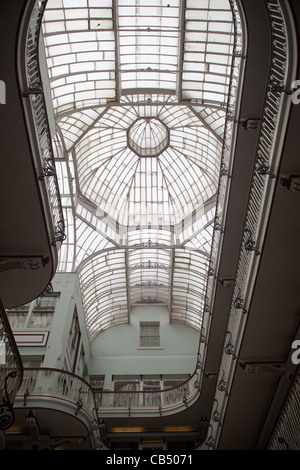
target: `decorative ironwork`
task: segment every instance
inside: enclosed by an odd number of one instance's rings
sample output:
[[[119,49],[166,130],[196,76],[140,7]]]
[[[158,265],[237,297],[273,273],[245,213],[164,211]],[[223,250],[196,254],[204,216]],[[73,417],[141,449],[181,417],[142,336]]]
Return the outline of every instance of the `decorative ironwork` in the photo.
[[[230,177],[229,171],[224,163],[221,166],[220,170],[220,174],[221,178],[223,176],[227,176],[229,179]]]
[[[46,288],[44,292],[46,294],[52,294],[54,291],[52,283],[50,283]]]
[[[218,390],[225,393],[225,396],[228,396],[228,391],[227,393],[226,386],[227,384],[225,380],[224,379],[225,375],[225,371],[223,370],[222,378],[220,380],[218,384]]]
[[[166,246],[166,245],[159,242],[153,242],[150,238],[147,242],[143,242],[134,244],[134,246],[137,246],[142,247],[146,246],[150,248],[151,247],[155,247]]]
[[[149,297],[142,297],[140,301],[137,303],[145,303],[150,304],[155,303],[159,303],[159,300],[155,297],[147,296]]]
[[[2,402],[0,405],[0,430],[4,431],[11,427],[14,422],[15,418],[15,415],[13,405],[10,400],[7,384],[9,379],[14,379],[17,377],[17,373],[18,372],[14,371],[8,374],[5,379],[4,386],[4,393],[2,397]]]
[[[42,180],[46,177],[55,176],[56,174],[56,170],[54,166],[48,161],[46,165],[43,169],[43,176],[40,176],[39,179]]]
[[[27,397],[29,394],[29,389],[28,387],[24,393],[24,397],[23,395],[24,399],[23,406],[25,407],[27,404]]]
[[[225,118],[226,120],[226,121],[230,122],[234,122],[236,123],[237,121],[232,114],[228,113]]]
[[[247,251],[253,252],[257,255],[261,254],[260,253],[260,251],[255,248],[255,242],[252,237],[252,233],[250,229],[245,229],[245,233],[249,234],[247,239],[244,243],[244,246]]]
[[[20,354],[4,307],[0,297],[0,430],[3,431],[9,428],[14,423],[14,412],[13,405],[16,394],[22,381],[23,373],[23,366]]]
[[[205,443],[206,446],[210,449],[214,449],[215,447],[215,440],[213,436],[213,428],[211,424],[210,424],[208,428],[212,429],[211,430],[210,434],[206,442]]]
[[[198,352],[198,357],[196,365],[196,369],[198,370],[202,368],[201,354],[199,353]]]
[[[200,343],[202,343],[206,345],[207,344],[206,341],[205,330],[202,326],[201,328],[200,339]]]
[[[286,90],[284,85],[277,80],[273,79],[270,82],[270,91],[276,93],[284,93],[288,95],[291,95],[294,91],[294,89],[290,90]]]
[[[62,220],[57,223],[57,228],[55,232],[55,240],[53,243],[53,245],[56,245],[57,242],[61,243],[66,240],[66,235],[63,230],[64,228],[64,221]]]
[[[84,415],[89,420],[90,428],[96,449],[106,447],[104,443],[101,443],[102,435],[102,427],[100,422],[100,428],[97,417],[97,410],[94,392],[89,383],[80,377],[69,372],[60,369],[44,368],[25,368],[24,375],[19,394],[20,398],[24,393],[24,406],[26,406],[26,400],[30,390],[36,397],[36,391],[39,395],[48,394],[51,389],[51,395],[57,403],[67,403],[71,404],[76,417],[80,410],[84,410]]]
[[[28,104],[31,108],[35,127],[37,132],[38,140],[37,144],[41,158],[41,163],[43,166],[47,162],[43,175],[40,176],[40,180],[47,176],[53,176],[51,184],[47,184],[45,190],[47,194],[54,229],[57,225],[57,221],[61,221],[60,229],[64,232],[63,214],[58,181],[55,170],[55,162],[50,127],[48,119],[46,102],[43,87],[43,83],[40,72],[38,48],[40,32],[44,10],[47,2],[46,0],[35,1],[29,23],[24,30],[24,40],[26,47],[27,60],[24,66],[24,70],[20,68],[20,73],[22,73],[27,89],[23,92],[23,96],[30,99]],[[58,239],[51,246],[59,246],[59,242],[64,238],[60,232],[57,235]]]
[[[215,217],[214,230],[221,231],[219,232],[223,233],[222,227],[220,221],[219,222],[220,217],[218,216]]]
[[[82,388],[80,387],[78,391],[78,399],[76,403],[77,407],[76,411],[75,412],[75,416],[77,416],[80,410],[80,408],[81,410],[83,406],[82,393]]]
[[[184,394],[182,400],[185,406],[188,407],[187,398],[186,387],[184,387]]]
[[[195,377],[196,377],[194,383],[193,382],[193,386],[195,389],[199,388],[200,383],[199,380],[199,374],[197,373],[196,372]]]
[[[235,308],[238,309],[242,310],[243,314],[245,314],[247,313],[247,309],[244,308],[243,305],[244,300],[241,298],[240,293],[240,287],[238,290],[238,294],[236,298],[233,303]]]
[[[150,261],[149,259],[147,263],[143,263],[137,264],[131,267],[129,267],[130,270],[137,269],[141,269],[139,268],[146,269],[144,268],[148,269],[159,268],[169,270],[170,268],[169,266],[159,263],[154,263]]]
[[[228,334],[229,335],[229,339],[225,346],[224,350],[227,355],[232,355],[234,360],[235,358],[236,360],[236,355],[234,353],[234,346],[232,342],[231,343],[232,336],[231,332],[227,330],[226,333],[225,338]]]
[[[204,314],[207,313],[209,313],[209,317],[210,315],[211,317],[212,313],[209,309],[209,305],[207,304],[206,304],[204,306]]]
[[[267,450],[284,450],[283,445],[285,446],[285,450],[296,450],[300,449],[300,435],[299,431],[300,413],[300,371],[297,367],[295,375],[289,377],[291,383],[283,404],[274,426],[267,446]]]
[[[257,159],[259,163],[259,165],[257,168],[257,172],[261,175],[268,175],[272,178],[276,177],[275,176],[274,174],[270,173],[270,167],[267,165],[265,160],[262,156],[258,156]]]
[[[289,446],[285,439],[284,438],[279,436],[277,439],[278,441],[278,443],[283,444],[285,446],[286,450],[289,450]]]
[[[212,277],[216,278],[215,273],[212,262],[213,261],[209,261],[208,276],[212,276]]]
[[[151,281],[148,281],[146,282],[137,283],[133,286],[138,287],[166,287],[165,284]]]
[[[220,417],[220,412],[218,408],[218,400],[216,399],[214,399],[214,402],[216,402],[216,407],[212,415],[212,421],[217,422],[219,426],[221,426]]]
[[[288,49],[287,32],[285,26],[285,22],[284,15],[281,9],[279,0],[266,0],[266,5],[270,8],[269,21],[272,32],[273,40],[273,55],[271,63],[270,77],[278,79],[278,83],[272,84],[275,91],[278,84],[286,83],[287,71],[286,52]],[[264,161],[259,161],[256,165],[263,163],[273,168],[273,160],[276,166],[275,159],[273,155],[272,137],[275,133],[278,124],[281,111],[282,98],[279,93],[275,93],[269,92],[266,97],[266,101],[263,113],[263,118],[267,125],[261,127],[259,139],[259,149],[258,154],[264,156]],[[250,228],[255,236],[260,233],[261,240],[263,237],[260,231],[260,215],[265,208],[264,201],[267,180],[255,170],[251,183],[249,203],[247,209],[245,227]],[[243,315],[242,317],[234,310],[232,302],[224,345],[224,352],[221,364],[221,370],[225,370],[226,377],[230,377],[234,372],[236,366],[234,361],[229,361],[227,355],[232,355],[235,359],[233,343],[239,344],[238,338],[243,334],[244,328]],[[241,286],[243,292],[244,284],[252,266],[252,259],[248,256],[243,243],[240,251],[236,278],[237,285]],[[210,430],[203,448],[208,447],[214,449],[217,445],[217,440],[220,434],[219,427],[215,426],[211,418],[209,428]],[[225,395],[217,387],[216,396],[222,409],[221,418],[226,412],[227,401]],[[249,244],[246,244],[245,248],[258,253],[253,242],[252,237],[249,237]],[[219,383],[220,388],[225,388],[224,379],[224,375]],[[228,382],[227,387],[228,394],[230,389],[230,385]],[[282,437],[282,432],[277,433]],[[234,336],[230,333],[234,331]],[[274,12],[275,6],[277,11]]]
[[[233,56],[239,58],[244,59],[246,58],[245,54],[244,56],[241,50],[234,50],[233,52]]]

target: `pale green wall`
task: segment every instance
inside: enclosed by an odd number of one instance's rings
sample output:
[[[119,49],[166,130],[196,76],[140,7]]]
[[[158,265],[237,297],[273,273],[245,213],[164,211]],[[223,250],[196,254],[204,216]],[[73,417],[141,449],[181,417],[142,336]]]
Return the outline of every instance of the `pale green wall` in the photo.
[[[105,330],[96,337],[91,346],[92,356],[89,366],[90,374],[101,374],[105,375],[110,373],[115,375],[130,374],[185,374],[192,373],[195,369],[199,340],[199,332],[187,326],[169,323],[169,313],[165,307],[159,306],[144,305],[131,308],[130,325],[120,325]],[[139,321],[160,321],[161,349],[139,349]]]
[[[65,356],[69,333],[75,308],[76,305],[81,332],[82,334],[81,341],[84,345],[86,357],[88,358],[90,354],[89,345],[84,321],[84,317],[78,275],[76,274],[56,274],[52,282],[53,288],[55,292],[60,292],[60,296],[56,305],[56,309],[49,338],[46,349],[46,353],[43,365],[45,367],[63,368],[63,360]]]
[[[109,377],[113,375],[144,374],[188,374],[193,373],[196,363],[199,341],[199,332],[188,326],[169,323],[169,313],[166,307],[160,306],[146,305],[133,307],[130,316],[130,323],[109,328],[98,335],[90,346],[88,341],[84,318],[79,282],[77,274],[57,274],[52,282],[54,290],[61,293],[58,300],[51,331],[47,346],[43,366],[47,367],[62,368],[71,324],[76,304],[82,335],[82,341],[84,346],[89,375],[105,375]],[[139,349],[139,325],[140,321],[160,321],[160,327],[161,349]]]

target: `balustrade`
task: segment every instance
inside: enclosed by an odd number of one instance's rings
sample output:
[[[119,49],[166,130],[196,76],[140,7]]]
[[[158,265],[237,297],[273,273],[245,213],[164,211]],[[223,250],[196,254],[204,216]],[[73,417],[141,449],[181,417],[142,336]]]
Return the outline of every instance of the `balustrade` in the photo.
[[[300,450],[300,425],[299,427],[300,419],[300,374],[299,371],[290,390],[283,408],[269,442],[268,446],[268,450]]]
[[[62,405],[72,408],[76,417],[80,412],[84,414],[90,423],[91,430],[91,434],[96,450],[105,449],[100,433],[100,427],[96,413],[95,403],[95,399],[93,391],[89,384],[80,377],[66,371],[48,368],[25,368],[22,383],[18,392],[18,399],[23,401],[23,406],[27,406],[28,400],[33,401],[41,401],[46,400],[48,408],[52,400],[56,402],[60,401]]]
[[[164,414],[170,413],[187,406],[197,396],[199,391],[198,386],[198,382],[195,382],[195,373],[189,379],[174,386],[167,388],[146,386],[142,391],[138,389],[140,383],[133,381],[127,381],[122,388],[122,390],[109,391],[111,390],[94,391],[98,409],[100,413],[111,412],[116,408],[120,414],[123,410],[125,413],[130,412],[131,416],[136,412],[137,414],[146,413]]]
[[[234,285],[232,301],[224,344],[224,348],[214,401],[218,404],[218,420],[215,419],[214,413],[212,413],[209,426],[209,434],[202,448],[215,448],[222,428],[221,424],[226,411],[227,401],[237,361],[241,339],[244,331],[248,310],[247,306],[250,302],[251,296],[251,279],[254,279],[265,231],[265,225],[268,218],[269,203],[274,190],[274,176],[277,171],[279,150],[275,147],[276,137],[279,127],[282,134],[284,127],[282,123],[283,109],[287,113],[289,104],[287,102],[284,87],[289,71],[287,60],[288,39],[284,16],[279,0],[266,0],[266,6],[269,12],[269,17],[273,38],[273,50],[272,65],[270,71],[270,85],[266,98],[257,151],[256,166],[251,177],[251,184],[242,241]]]
[[[41,165],[41,172],[39,179],[44,181],[53,224],[54,237],[51,243],[59,248],[61,244],[65,239],[65,227],[62,207],[57,176],[56,175],[55,162],[52,144],[52,140],[48,118],[48,114],[39,65],[39,36],[43,14],[47,1],[36,1],[30,17],[25,39],[26,54],[25,71],[25,80],[28,91],[24,92],[23,96],[29,100],[32,115],[36,131],[36,137]]]
[[[37,398],[42,399],[46,397],[62,399],[66,403],[75,408],[83,409],[89,416],[92,416],[95,405],[93,392],[89,384],[79,377],[66,371],[55,369],[42,368],[38,369],[30,368],[25,368],[22,384],[19,390],[18,395],[22,394],[24,398],[24,404],[26,405],[28,396],[30,399]]]
[[[22,380],[23,371],[23,367],[20,355],[8,320],[6,314],[5,310],[0,299],[0,430],[5,431],[14,423],[14,413],[13,404],[18,390]]]

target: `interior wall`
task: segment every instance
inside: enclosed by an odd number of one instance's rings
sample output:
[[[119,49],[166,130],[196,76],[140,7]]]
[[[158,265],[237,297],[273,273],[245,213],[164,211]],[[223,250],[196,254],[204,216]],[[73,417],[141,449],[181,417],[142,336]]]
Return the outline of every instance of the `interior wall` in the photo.
[[[77,274],[56,274],[52,282],[53,290],[60,293],[47,346],[43,366],[59,368],[63,366],[61,362],[64,357],[75,306],[77,311],[81,332],[81,340],[84,346],[86,363],[89,375],[105,375],[109,381],[113,375],[168,374],[191,374],[195,371],[200,333],[196,330],[188,326],[169,322],[169,312],[165,306],[145,305],[133,307],[130,316],[130,323],[112,327],[100,333],[90,346],[85,325],[79,281]],[[140,348],[140,325],[142,321],[146,322],[153,321],[160,323],[160,348]]]
[[[63,363],[66,351],[69,335],[74,313],[76,307],[81,334],[81,342],[84,347],[85,355],[88,359],[90,353],[84,317],[78,274],[69,273],[67,274],[56,274],[52,281],[53,291],[61,293],[57,302],[56,307],[43,365],[45,367],[63,368]]]
[[[199,342],[199,331],[187,326],[173,323],[169,324],[169,313],[166,307],[150,305],[133,306],[130,316],[130,324],[115,326],[102,332],[96,337],[91,346],[91,359],[89,365],[89,372],[96,375],[100,374],[107,375],[112,374],[116,375],[129,374],[185,374],[192,373],[195,368]],[[151,321],[160,322],[160,348],[140,348],[140,322],[148,322]]]

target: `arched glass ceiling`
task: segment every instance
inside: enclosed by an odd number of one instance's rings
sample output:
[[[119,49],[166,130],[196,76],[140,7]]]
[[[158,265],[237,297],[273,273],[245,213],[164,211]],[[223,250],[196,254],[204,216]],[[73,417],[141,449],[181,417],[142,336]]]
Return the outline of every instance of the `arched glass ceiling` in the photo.
[[[170,320],[201,328],[216,205],[226,110],[230,81],[234,39],[234,28],[230,2],[225,0],[48,0],[43,23],[43,33],[57,132],[53,142],[67,230],[67,240],[61,249],[59,271],[79,271],[87,325],[91,340],[105,328],[129,321],[131,305],[146,303],[167,305],[170,313]]]

